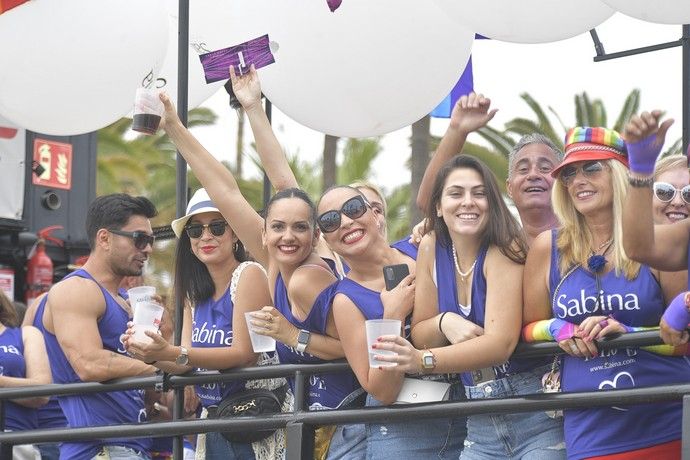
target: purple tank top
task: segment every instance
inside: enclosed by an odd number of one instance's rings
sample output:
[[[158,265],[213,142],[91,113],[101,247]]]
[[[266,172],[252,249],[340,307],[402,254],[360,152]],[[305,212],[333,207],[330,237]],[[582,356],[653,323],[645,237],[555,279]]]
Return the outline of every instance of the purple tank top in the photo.
[[[310,410],[318,410],[331,409],[346,406],[364,392],[352,371],[338,373],[313,375],[309,378],[308,387],[308,404]],[[287,320],[297,327],[317,334],[326,334],[326,328],[327,318],[331,308],[338,282],[335,282],[323,290],[317,297],[305,321],[300,321],[293,316],[287,294],[287,288],[280,273],[275,282],[275,307],[284,315]],[[276,342],[276,349],[281,363],[306,364],[315,364],[328,362],[306,352],[299,352],[293,348],[280,342]],[[294,378],[288,378],[288,381],[294,392]]]
[[[234,306],[230,294],[230,288],[216,301],[211,298],[196,305],[194,309],[192,336],[192,346],[196,348],[209,348],[228,347],[232,346],[233,334],[232,322]],[[245,388],[246,380],[221,383],[209,383],[196,386],[196,391],[204,407],[218,404],[225,397]]]
[[[456,278],[452,250],[450,246],[445,247],[437,238],[436,242],[435,263],[437,283],[437,292],[439,307],[439,312],[453,312],[478,325],[484,327],[485,318],[486,298],[487,285],[483,270],[488,248],[483,246],[477,255],[476,264],[473,272],[471,294],[471,311],[466,315],[460,310],[459,305]],[[540,366],[546,363],[547,359],[543,358],[535,358],[531,359],[512,359],[500,365],[493,366],[497,378],[501,378]],[[473,385],[472,377],[470,372],[461,373],[463,384],[469,386]]]
[[[104,425],[134,424],[146,421],[146,411],[144,407],[144,390],[137,389],[104,393],[64,396],[59,396],[58,400],[70,427],[86,427]],[[108,291],[99,285],[105,299],[106,305],[103,315],[98,319],[97,325],[104,349],[127,356],[119,337],[125,331],[129,316]],[[100,441],[66,442],[61,445],[61,459],[90,459],[97,454],[100,446],[107,445],[126,446],[138,451],[147,452],[151,445],[151,438],[142,438],[138,439],[112,439]],[[81,381],[64,354],[55,336],[45,330],[44,335],[54,381],[56,383],[69,383]],[[91,275],[82,268],[68,275],[65,279],[75,276],[95,281]],[[39,306],[36,316],[42,321],[45,303]]]
[[[26,364],[24,356],[24,352],[23,337],[21,328],[7,328],[0,335],[0,375],[11,377],[26,378]],[[35,409],[29,408],[18,404],[12,401],[5,401],[5,428],[14,431],[33,429],[38,428],[37,414]]]
[[[38,427],[43,428],[54,428],[67,426],[67,421],[60,407],[57,397],[51,396],[47,404],[37,409],[38,423]],[[47,296],[44,296],[39,305],[39,307],[33,321],[33,326],[39,330],[45,338],[46,334],[42,319],[45,302],[47,301]]]
[[[601,276],[601,291],[597,294],[595,275],[580,266],[563,278],[558,270],[559,255],[556,245],[556,231],[552,235],[550,282],[553,316],[578,325],[586,318],[595,315],[610,315],[628,326],[658,326],[665,304],[660,286],[647,266],[642,265],[638,277],[629,281],[622,275],[617,277],[613,270]],[[566,410],[564,422],[566,445],[569,458],[579,458],[609,454],[642,448],[679,439],[681,435],[682,403],[654,403],[656,404],[617,407],[613,406],[580,410]],[[657,355],[637,348],[606,350],[598,358],[582,359],[564,355],[561,372],[563,391],[592,391],[609,389],[636,388],[690,381],[690,362],[687,357],[674,357]]]

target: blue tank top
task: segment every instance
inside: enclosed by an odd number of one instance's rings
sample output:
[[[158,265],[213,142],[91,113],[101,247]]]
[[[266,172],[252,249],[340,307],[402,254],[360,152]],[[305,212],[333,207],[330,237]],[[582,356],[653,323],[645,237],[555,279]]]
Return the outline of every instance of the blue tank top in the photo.
[[[21,328],[7,328],[0,335],[0,375],[11,377],[26,378],[26,364],[24,356],[24,352],[23,337]],[[5,401],[5,428],[12,431],[35,429],[38,427],[38,423],[36,410],[18,404],[12,401]]]
[[[409,236],[390,244],[390,246],[394,248],[415,260],[417,259],[418,247],[410,243],[409,240],[411,236]]]
[[[451,246],[445,248],[437,238],[435,254],[435,263],[439,312],[453,312],[484,328],[485,316],[487,284],[483,269],[488,249],[487,247],[481,247],[477,255],[476,264],[472,276],[471,299],[471,308],[467,315],[460,309],[455,274],[455,267]],[[497,378],[502,378],[508,375],[517,373],[532,369],[545,364],[549,360],[545,358],[535,358],[531,359],[512,359],[500,365],[493,366]],[[464,385],[469,386],[473,385],[471,372],[465,372],[460,375]]]
[[[67,421],[56,396],[51,396],[47,404],[37,409],[38,423],[38,427],[43,428],[50,428],[67,427]],[[45,340],[46,334],[42,319],[45,302],[47,301],[47,296],[44,296],[39,305],[39,307],[41,314],[39,315],[37,311],[33,321],[33,326],[35,327],[41,332]]]
[[[230,294],[230,288],[216,301],[212,298],[197,304],[194,310],[192,337],[192,347],[197,348],[215,348],[232,346],[233,336],[232,320],[234,307]],[[196,386],[196,391],[204,407],[218,404],[224,398],[245,388],[246,380],[221,383],[209,383]],[[207,370],[200,367],[199,370]]]
[[[317,374],[310,377],[308,385],[308,404],[310,410],[332,409],[345,406],[364,392],[352,371],[329,374]],[[285,317],[288,321],[297,327],[315,333],[325,335],[327,320],[338,283],[335,282],[323,290],[317,297],[308,316],[303,322],[293,316],[287,294],[287,287],[279,273],[275,284],[275,306]],[[300,352],[278,341],[276,341],[276,349],[281,363],[308,364],[315,364],[329,362],[305,352]],[[288,381],[294,392],[294,378],[288,378]]]
[[[558,268],[559,256],[553,232],[550,279],[553,316],[577,325],[591,315],[611,315],[617,320],[629,326],[658,326],[665,307],[661,287],[647,266],[642,265],[638,277],[628,281],[623,275],[617,277],[614,270],[601,275],[601,292],[597,294],[595,275],[579,266],[563,278]],[[566,445],[569,458],[579,458],[623,452],[681,439],[682,404],[678,402],[618,407],[614,406],[579,410],[566,410],[564,422]],[[561,384],[564,391],[592,391],[618,388],[638,388],[664,384],[690,382],[690,360],[686,357],[661,356],[636,348],[605,350],[601,356],[590,359],[582,359],[564,355],[561,371]]]
[[[65,396],[59,396],[58,400],[70,428],[105,425],[135,424],[146,421],[146,411],[144,407],[144,390],[138,389],[103,393]],[[106,305],[104,313],[97,321],[97,327],[103,343],[103,348],[122,355],[127,356],[120,339],[121,335],[126,329],[129,316],[108,291],[99,285],[104,296]],[[125,446],[138,451],[147,452],[151,445],[151,438],[139,439],[113,439],[98,441],[68,442],[62,443],[60,451],[61,459],[90,459],[97,454],[100,446],[107,445]],[[44,335],[54,381],[56,383],[69,383],[81,381],[64,354],[54,334],[45,331]],[[95,281],[91,275],[82,268],[68,275],[65,279],[75,276]],[[45,306],[45,302],[42,302],[35,316],[42,321]]]

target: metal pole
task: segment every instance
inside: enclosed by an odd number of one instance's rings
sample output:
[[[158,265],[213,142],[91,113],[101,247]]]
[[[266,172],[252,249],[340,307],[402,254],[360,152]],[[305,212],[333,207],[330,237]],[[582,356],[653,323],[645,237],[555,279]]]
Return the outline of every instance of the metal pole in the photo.
[[[188,71],[189,27],[189,0],[179,0],[178,5],[178,66],[177,107],[178,115],[184,126],[188,124]],[[176,214],[178,218],[185,214],[187,202],[187,164],[178,149],[176,157]],[[183,419],[184,388],[175,388],[174,395],[173,420]],[[175,320],[174,345],[180,345],[181,339],[183,316],[183,306],[176,301],[175,308]],[[182,460],[184,455],[183,436],[176,436],[173,443],[173,459]]]
[[[263,184],[263,205],[264,211],[269,201],[271,196],[271,183],[266,173],[264,171]],[[270,124],[272,122],[272,104],[270,100],[266,99],[265,104],[265,111]]]
[[[690,142],[690,25],[683,25],[682,46],[682,102],[683,118],[682,125],[683,153],[687,154],[689,142]]]
[[[685,395],[682,400],[683,405],[682,416],[682,460],[690,460],[690,395]]]

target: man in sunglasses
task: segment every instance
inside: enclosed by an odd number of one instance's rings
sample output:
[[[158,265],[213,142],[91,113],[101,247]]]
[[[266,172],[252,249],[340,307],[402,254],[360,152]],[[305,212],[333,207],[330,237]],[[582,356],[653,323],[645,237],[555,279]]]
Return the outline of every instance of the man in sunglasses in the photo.
[[[538,133],[533,133],[522,137],[509,153],[508,178],[506,182],[508,195],[515,204],[529,244],[542,232],[556,227],[558,222],[551,206],[551,189],[555,179],[550,174],[561,161],[563,154],[550,139]],[[419,189],[417,204],[421,210],[425,211],[434,181],[443,164],[455,155],[462,151],[468,135],[486,126],[496,113],[497,109],[490,110],[490,100],[479,94],[471,93],[460,98],[452,112],[449,127],[428,166]]]
[[[39,305],[36,314],[37,322],[44,335],[55,383],[99,382],[117,378],[154,374],[155,368],[127,355],[120,339],[131,316],[130,306],[118,293],[118,287],[125,276],[140,276],[151,251],[154,240],[149,219],[157,214],[155,206],[145,197],[134,197],[124,194],[113,194],[97,198],[88,209],[86,228],[91,251],[87,261],[82,267],[54,285]],[[130,424],[147,421],[143,389],[58,397],[70,427]],[[152,441],[148,438],[71,442],[61,444],[61,458],[79,459],[108,458],[146,459]]]

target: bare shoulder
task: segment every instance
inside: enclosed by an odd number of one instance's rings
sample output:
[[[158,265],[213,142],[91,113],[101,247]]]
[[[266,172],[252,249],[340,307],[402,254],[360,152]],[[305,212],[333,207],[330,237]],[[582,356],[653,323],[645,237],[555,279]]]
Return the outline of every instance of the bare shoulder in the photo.
[[[419,252],[431,252],[435,251],[436,239],[435,232],[431,231],[423,236],[419,246]]]
[[[102,292],[99,286],[93,281],[86,278],[76,277],[72,277],[56,284],[51,288],[48,294],[48,302],[49,308],[53,311],[87,311],[92,309],[96,311],[101,310],[105,307],[105,300]]]
[[[29,341],[43,340],[43,337],[41,333],[37,328],[33,326],[28,325],[21,327],[22,332],[22,336],[25,343]]]
[[[243,269],[239,277],[238,283],[245,284],[250,284],[263,282],[267,282],[267,275],[265,269],[257,263],[248,263]]]
[[[550,254],[552,247],[552,233],[550,229],[539,234],[534,240],[530,248],[528,253],[528,257],[542,257]]]

